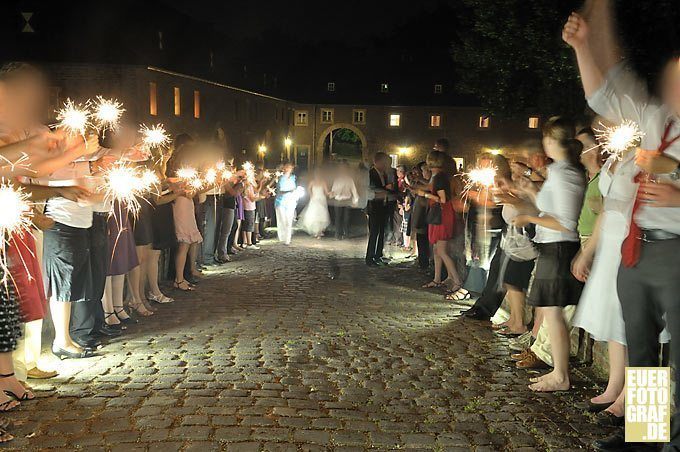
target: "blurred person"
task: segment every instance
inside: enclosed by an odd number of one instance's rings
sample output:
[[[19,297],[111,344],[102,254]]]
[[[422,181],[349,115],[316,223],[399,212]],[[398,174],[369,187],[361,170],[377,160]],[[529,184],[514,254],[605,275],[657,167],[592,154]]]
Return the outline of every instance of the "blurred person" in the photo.
[[[388,218],[387,198],[388,192],[392,187],[387,181],[387,172],[389,169],[390,159],[388,155],[382,152],[377,152],[374,156],[374,162],[373,166],[369,172],[370,188],[369,200],[367,206],[367,212],[369,220],[369,232],[368,243],[365,261],[368,266],[373,266],[386,265],[383,255],[383,251],[385,235],[385,228]]]
[[[310,197],[308,204],[301,213],[299,219],[299,224],[309,235],[319,239],[324,236],[324,232],[330,223],[330,219],[327,201],[327,196],[333,194],[328,192],[328,188],[320,170],[315,170],[308,186]]]
[[[342,240],[348,236],[350,231],[350,223],[351,211],[353,206],[358,206],[360,198],[354,179],[351,174],[349,165],[345,160],[338,165],[336,174],[330,192],[330,196],[335,202],[334,208],[335,224],[335,239]]]
[[[275,204],[277,223],[277,232],[279,241],[286,245],[290,245],[292,239],[293,229],[293,222],[294,222],[298,197],[296,176],[293,174],[294,166],[291,162],[284,162],[282,168],[282,173],[279,177],[276,186],[276,193]]]

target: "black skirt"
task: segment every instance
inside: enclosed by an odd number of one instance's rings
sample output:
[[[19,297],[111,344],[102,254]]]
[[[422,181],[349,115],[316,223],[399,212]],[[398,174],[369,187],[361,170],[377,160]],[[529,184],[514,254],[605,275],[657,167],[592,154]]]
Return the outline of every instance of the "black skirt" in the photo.
[[[535,264],[534,276],[529,288],[527,299],[527,304],[538,307],[565,307],[571,305],[577,305],[584,285],[571,274],[571,263],[580,248],[579,242],[557,242],[555,243],[537,243],[539,254]]]
[[[18,303],[18,297],[10,276],[6,274],[0,269],[0,280],[5,279],[6,283],[0,283],[0,353],[9,353],[17,350],[17,343],[22,335],[22,329],[21,316]]]
[[[528,289],[530,280],[534,269],[535,260],[526,261],[522,262],[518,261],[514,261],[510,259],[507,264],[503,278],[503,283],[524,291]]]
[[[244,219],[242,225],[242,232],[254,232],[255,218],[256,214],[256,210],[244,210]]]
[[[155,206],[151,211],[151,222],[153,242],[153,250],[163,250],[173,248],[177,242],[175,231],[172,203],[163,204]]]
[[[140,198],[138,200],[141,206],[139,212],[136,217],[131,217],[130,222],[133,226],[135,245],[138,246],[145,246],[153,243],[153,237],[152,216],[153,208],[147,200]]]
[[[56,223],[53,227],[44,232],[43,256],[45,289],[48,299],[55,299],[62,302],[80,302],[87,301],[90,297],[92,286],[89,233],[89,229],[71,227],[60,223]]]

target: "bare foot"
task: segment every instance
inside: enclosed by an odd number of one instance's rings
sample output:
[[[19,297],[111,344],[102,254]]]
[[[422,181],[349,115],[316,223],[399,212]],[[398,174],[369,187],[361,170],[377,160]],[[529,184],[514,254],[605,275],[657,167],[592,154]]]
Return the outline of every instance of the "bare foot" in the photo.
[[[502,329],[508,326],[508,321],[498,324],[493,324],[492,322],[492,329],[497,330]]]
[[[535,382],[528,387],[533,391],[538,392],[549,392],[566,391],[570,389],[570,382],[568,376],[559,374],[554,371],[536,379],[531,380]]]
[[[617,399],[618,395],[619,394],[615,394],[611,395],[606,392],[590,399],[590,402],[594,404],[598,404],[611,403]]]
[[[625,405],[623,401],[618,402],[620,401],[616,400],[610,407],[608,407],[605,411],[610,413],[618,417],[621,417],[625,415]]]

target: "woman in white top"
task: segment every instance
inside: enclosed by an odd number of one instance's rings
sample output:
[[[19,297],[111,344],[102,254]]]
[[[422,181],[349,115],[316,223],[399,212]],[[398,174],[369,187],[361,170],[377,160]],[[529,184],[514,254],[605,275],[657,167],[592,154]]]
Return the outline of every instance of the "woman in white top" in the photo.
[[[564,391],[570,388],[568,368],[570,343],[569,334],[562,311],[565,306],[578,304],[582,289],[582,283],[575,279],[570,270],[571,262],[581,246],[576,229],[585,189],[585,176],[579,160],[582,146],[575,138],[575,131],[572,122],[560,117],[549,119],[543,129],[543,144],[546,154],[554,162],[548,166],[546,181],[535,196],[535,205],[539,215],[518,215],[513,222],[516,227],[523,227],[531,223],[536,224],[536,234],[534,239],[539,251],[535,266],[534,276],[529,288],[527,303],[535,307],[537,315],[542,317],[548,328],[554,365],[553,371],[541,377],[531,379],[530,389],[539,392]]]

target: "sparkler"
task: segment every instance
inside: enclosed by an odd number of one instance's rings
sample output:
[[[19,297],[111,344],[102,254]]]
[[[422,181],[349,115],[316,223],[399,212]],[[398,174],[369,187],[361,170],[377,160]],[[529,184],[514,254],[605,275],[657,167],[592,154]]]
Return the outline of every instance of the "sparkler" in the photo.
[[[481,168],[475,168],[470,171],[467,175],[469,181],[468,183],[473,185],[477,185],[488,189],[494,185],[497,171],[497,169],[492,167],[483,167]]]
[[[214,185],[216,183],[218,174],[216,168],[209,168],[206,172],[204,176],[204,179],[206,183],[210,185]]]
[[[157,124],[150,127],[144,124],[140,125],[140,132],[142,136],[142,144],[148,149],[158,148],[166,145],[170,142],[170,138],[162,124]]]
[[[224,180],[230,180],[233,176],[233,174],[231,170],[225,169],[221,174],[221,178]]]
[[[120,161],[116,163],[104,173],[104,178],[105,182],[103,187],[105,199],[115,205],[124,206],[126,210],[136,216],[139,212],[141,206],[137,197],[143,193],[147,188],[144,183],[139,170],[125,162]]]
[[[87,105],[76,104],[71,99],[67,99],[62,108],[57,111],[57,127],[63,129],[70,135],[78,135],[84,138],[86,131],[91,125],[91,113]]]
[[[184,168],[180,168],[177,172],[177,177],[181,179],[188,180],[194,179],[198,177],[198,173],[196,169],[189,167],[182,167]]]
[[[124,111],[121,103],[114,99],[105,99],[101,96],[97,96],[94,106],[94,110],[92,116],[97,129],[104,131],[107,130],[114,131],[118,129],[120,119]]]
[[[617,159],[621,159],[624,152],[637,145],[644,135],[640,130],[638,125],[632,121],[627,120],[619,125],[610,127],[600,124],[603,128],[599,129],[595,129],[596,137],[601,144],[602,152],[612,155],[616,155]],[[585,151],[585,153],[597,148],[596,146]]]
[[[141,187],[146,190],[148,190],[160,183],[158,176],[153,170],[147,169],[142,172],[141,177]]]
[[[30,233],[31,223],[31,205],[28,195],[20,189],[3,180],[0,183],[0,204],[3,210],[3,215],[0,215],[0,268],[2,271],[2,277],[0,283],[6,285],[11,276],[9,272],[7,258],[7,247],[16,236],[20,236],[25,233]]]

